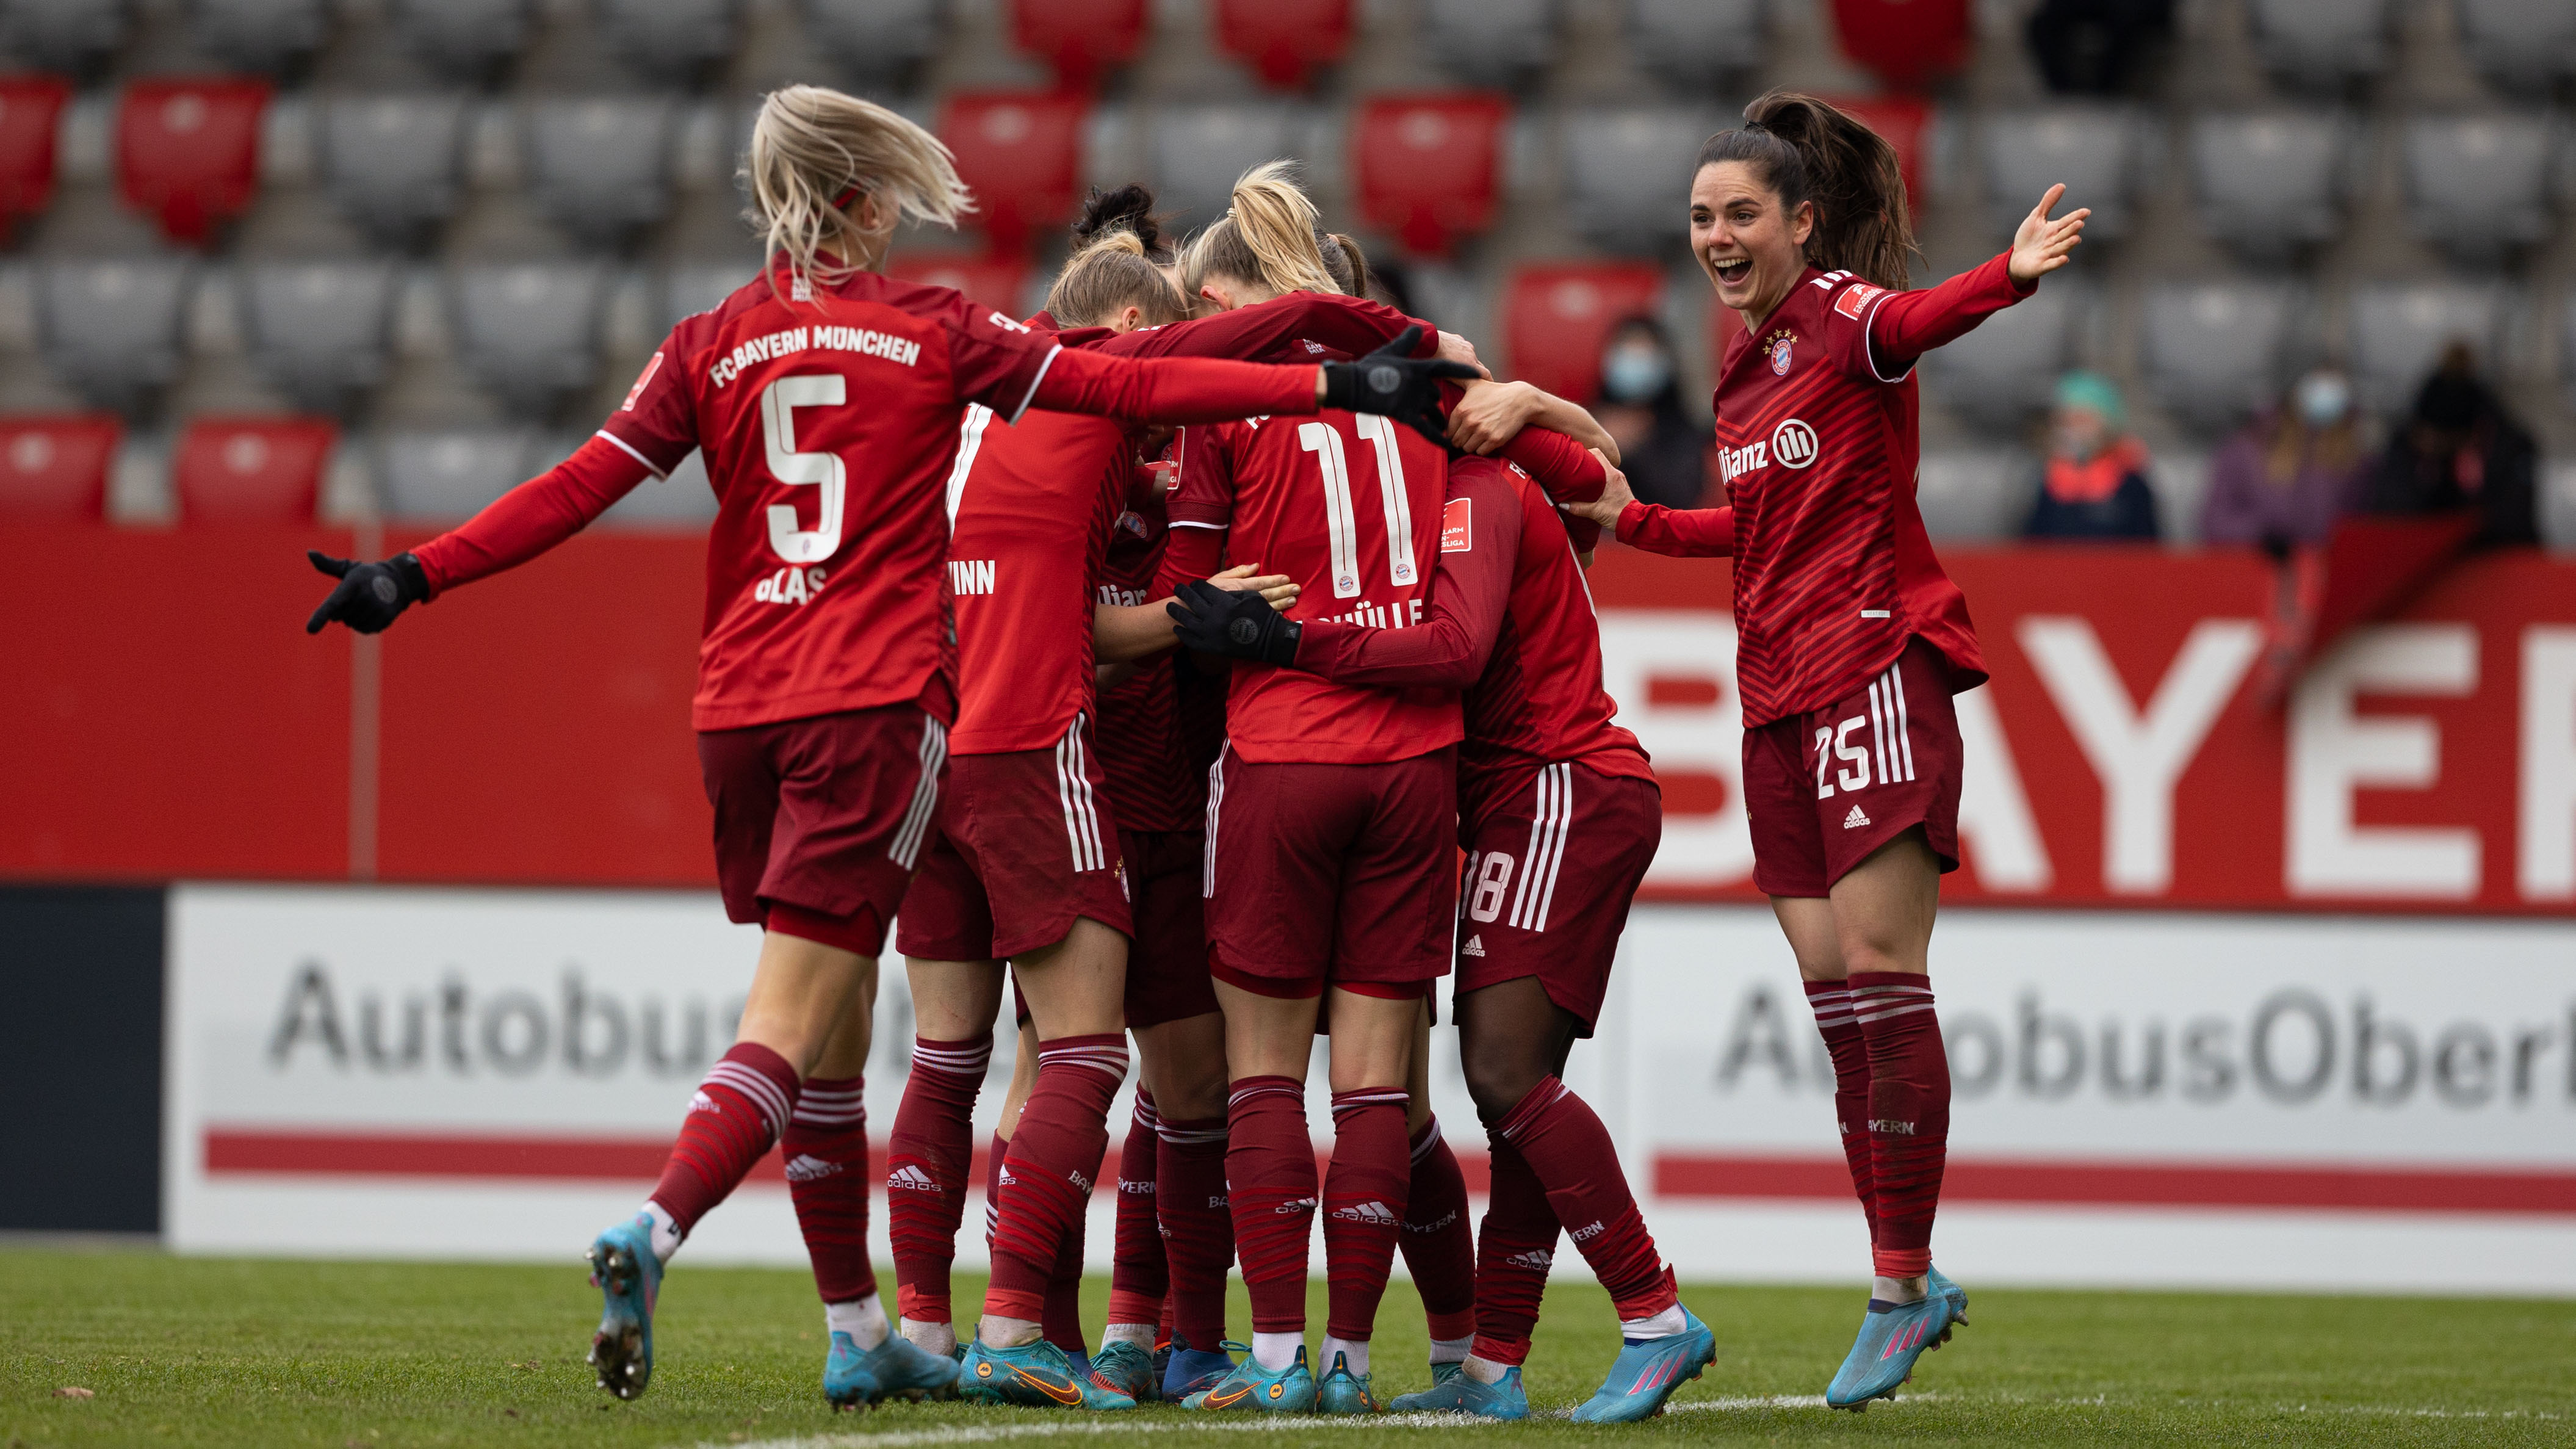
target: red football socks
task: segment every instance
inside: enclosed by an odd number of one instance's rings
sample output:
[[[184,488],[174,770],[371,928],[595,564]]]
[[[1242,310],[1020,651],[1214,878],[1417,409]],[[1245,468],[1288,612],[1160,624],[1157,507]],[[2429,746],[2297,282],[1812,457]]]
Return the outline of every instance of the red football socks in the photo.
[[[730,1193],[785,1130],[799,1094],[799,1076],[782,1056],[757,1043],[739,1042],[713,1066],[693,1096],[678,1137],[650,1199],[670,1216],[683,1238],[700,1218]]]
[[[1429,1338],[1435,1341],[1464,1339],[1475,1332],[1475,1269],[1474,1242],[1463,1175],[1456,1158],[1441,1133],[1438,1119],[1432,1116],[1410,1140],[1411,1178],[1399,1246],[1424,1306]]]
[[[1560,1226],[1543,1186],[1515,1146],[1498,1130],[1490,1132],[1490,1196],[1477,1254],[1475,1301],[1476,1331],[1472,1354],[1493,1364],[1516,1365],[1526,1361]]]
[[[1323,1183],[1324,1238],[1329,1282],[1328,1336],[1357,1342],[1371,1339],[1376,1311],[1386,1289],[1408,1201],[1412,1170],[1405,1123],[1408,1095],[1400,1086],[1335,1093],[1332,1102],[1336,1144]]]
[[[993,1232],[994,1266],[986,1297],[986,1316],[1040,1321],[1062,1244],[1078,1230],[1107,1149],[1106,1111],[1126,1073],[1128,1060],[1124,1032],[1065,1037],[1039,1043],[1039,1073],[1012,1135],[1002,1169]]]
[[[780,1144],[792,1200],[823,1302],[851,1303],[877,1292],[877,1284],[868,1247],[869,1164],[862,1077],[807,1080]]]
[[[1871,1082],[1869,1058],[1860,1027],[1852,1013],[1848,981],[1808,981],[1803,984],[1833,1066],[1835,1076],[1834,1107],[1841,1143],[1854,1188],[1875,1242],[1876,1215],[1867,1109]]]
[[[1162,1318],[1170,1278],[1159,1224],[1158,1197],[1159,1121],[1151,1094],[1140,1086],[1119,1159],[1112,1276],[1107,1324],[1156,1326]]]
[[[1855,972],[1850,977],[1851,1008],[1867,1047],[1870,1081],[1867,1114],[1876,1223],[1873,1244],[1874,1274],[1894,1279],[1922,1276],[1930,1267],[1930,1240],[1944,1170],[1952,1085],[1928,976],[1901,972]]]
[[[1257,1333],[1304,1333],[1308,1247],[1318,1192],[1313,1150],[1305,1121],[1303,1085],[1286,1076],[1255,1076],[1231,1082],[1225,1171],[1235,1240]]]
[[[1061,1243],[1048,1281],[1040,1321],[1042,1339],[1066,1351],[1069,1356],[1087,1355],[1081,1311],[1085,1219],[1079,1214]]]
[[[1228,1124],[1224,1117],[1201,1119],[1163,1119],[1159,1128],[1157,1205],[1170,1274],[1167,1307],[1173,1332],[1195,1349],[1213,1349],[1226,1338],[1226,1279],[1235,1256],[1235,1233],[1229,1207],[1227,1178]]]
[[[1620,1319],[1628,1322],[1661,1313],[1675,1302],[1673,1286],[1635,1202],[1607,1130],[1587,1103],[1552,1076],[1541,1081],[1503,1120],[1495,1134],[1509,1141],[1544,1187],[1551,1208],[1614,1301]]]
[[[951,1268],[971,1170],[974,1104],[991,1059],[992,1036],[988,1033],[954,1042],[916,1037],[911,1066],[890,1137],[887,1181],[891,1246],[898,1284],[898,1310],[901,1318],[928,1323],[951,1322]]]

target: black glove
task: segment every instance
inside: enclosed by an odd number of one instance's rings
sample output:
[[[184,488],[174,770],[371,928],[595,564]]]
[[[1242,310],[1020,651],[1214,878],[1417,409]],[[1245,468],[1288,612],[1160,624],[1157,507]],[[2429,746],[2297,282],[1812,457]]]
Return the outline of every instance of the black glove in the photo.
[[[386,561],[362,563],[328,556],[316,550],[308,550],[308,559],[317,570],[340,579],[333,591],[308,619],[307,634],[319,634],[327,623],[335,619],[361,634],[375,634],[387,628],[410,605],[427,597],[429,591],[425,573],[416,557],[408,551]]]
[[[1176,622],[1175,633],[1181,644],[1188,649],[1286,667],[1294,667],[1302,626],[1275,611],[1258,592],[1223,590],[1203,580],[1181,584],[1166,610]]]
[[[1385,415],[1411,425],[1438,446],[1447,447],[1446,420],[1441,411],[1440,379],[1477,380],[1479,372],[1464,364],[1438,359],[1419,359],[1409,356],[1419,344],[1421,328],[1410,325],[1399,337],[1354,362],[1325,364],[1324,407]]]

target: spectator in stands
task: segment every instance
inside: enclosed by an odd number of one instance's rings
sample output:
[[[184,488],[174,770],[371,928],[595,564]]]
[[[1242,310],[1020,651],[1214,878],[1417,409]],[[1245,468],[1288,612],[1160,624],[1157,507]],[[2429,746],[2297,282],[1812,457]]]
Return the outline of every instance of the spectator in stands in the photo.
[[[2121,93],[2141,63],[2171,31],[2175,0],[2046,0],[2030,15],[2026,34],[2033,56],[2050,90],[2063,94],[2107,95]]]
[[[1624,320],[1611,332],[1601,358],[1600,395],[1594,414],[1618,444],[1629,485],[1641,501],[1688,510],[1702,505],[1708,484],[1706,428],[1695,426],[1685,414],[1674,352],[1659,324],[1641,315]]]
[[[2326,367],[2305,375],[2278,406],[2257,417],[2221,447],[2214,458],[2198,531],[2211,544],[2260,545],[2277,556],[2295,546],[2323,544],[2339,517],[2361,504],[2369,472],[2350,384],[2344,374]]]
[[[2536,451],[2532,435],[2507,413],[2501,400],[2479,375],[2469,346],[2455,341],[2419,391],[2410,420],[2393,436],[2370,481],[2367,508],[2379,514],[2428,514],[2475,508],[2484,520],[2475,541],[2482,544],[2530,544],[2538,542],[2535,483]]]
[[[2125,431],[2125,409],[2115,384],[2097,373],[2076,370],[2063,377],[2057,386],[2051,424],[2050,453],[2042,472],[2039,495],[2025,530],[2027,537],[2053,539],[2154,539],[2159,535],[2156,499],[2145,473],[2148,459],[2143,443]]]

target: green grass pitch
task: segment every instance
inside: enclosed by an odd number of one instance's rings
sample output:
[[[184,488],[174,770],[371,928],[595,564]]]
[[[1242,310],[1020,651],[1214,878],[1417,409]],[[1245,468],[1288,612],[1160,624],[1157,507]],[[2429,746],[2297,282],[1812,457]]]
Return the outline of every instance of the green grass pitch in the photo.
[[[598,1305],[579,1268],[241,1261],[19,1247],[0,1251],[0,1449],[64,1446],[639,1446],[834,1444],[939,1445],[1145,1435],[1172,1446],[1258,1428],[1262,1445],[1365,1449],[1467,1436],[1496,1449],[1529,1441],[1696,1440],[1921,1444],[2576,1443],[2576,1303],[1981,1290],[1971,1283],[1973,1325],[1923,1363],[1905,1396],[1859,1417],[1828,1413],[1816,1399],[1856,1326],[1858,1294],[1843,1290],[1701,1286],[1685,1296],[1718,1332],[1718,1361],[1650,1425],[1585,1429],[1545,1418],[1521,1425],[1280,1422],[1151,1406],[1130,1417],[895,1403],[863,1415],[834,1415],[819,1398],[822,1317],[803,1273],[678,1266],[662,1295],[657,1373],[648,1397],[630,1405],[605,1400],[581,1359]],[[1552,1288],[1527,1376],[1535,1408],[1560,1415],[1598,1383],[1617,1331],[1605,1296],[1588,1284]],[[1400,1282],[1387,1298],[1376,1355],[1382,1392],[1412,1391],[1426,1380],[1418,1302]],[[1095,1278],[1086,1291],[1096,1330],[1107,1284]],[[958,1301],[973,1304],[981,1282],[963,1279]]]

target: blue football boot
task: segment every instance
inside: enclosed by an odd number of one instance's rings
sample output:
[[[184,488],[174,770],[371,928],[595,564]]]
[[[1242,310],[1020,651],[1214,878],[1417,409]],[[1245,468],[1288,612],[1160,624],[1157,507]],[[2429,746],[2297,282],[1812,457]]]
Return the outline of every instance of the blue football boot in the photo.
[[[1315,1412],[1325,1415],[1345,1416],[1383,1413],[1386,1409],[1374,1396],[1371,1374],[1353,1374],[1348,1365],[1346,1355],[1337,1351],[1325,1374],[1318,1383]]]
[[[1919,1355],[1947,1341],[1964,1308],[1965,1294],[1944,1278],[1936,1284],[1927,1283],[1926,1298],[1912,1304],[1896,1304],[1872,1298],[1856,1341],[1825,1393],[1829,1408],[1864,1411],[1871,1400],[1894,1397],[1895,1390],[1909,1378]]]
[[[1235,1371],[1236,1360],[1225,1351],[1194,1348],[1176,1334],[1168,1349],[1168,1357],[1161,1379],[1161,1398],[1177,1403],[1194,1394],[1213,1387]],[[1226,1348],[1243,1351],[1242,1346],[1228,1342]]]
[[[1090,1361],[1088,1372],[1082,1375],[1095,1387],[1123,1395],[1140,1404],[1151,1401],[1158,1397],[1159,1380],[1155,1374],[1151,1354],[1132,1342],[1119,1341],[1106,1344]]]
[[[1389,1406],[1396,1413],[1423,1412],[1459,1413],[1501,1420],[1526,1419],[1530,1409],[1522,1383],[1520,1366],[1510,1366],[1498,1383],[1486,1384],[1464,1373],[1461,1363],[1434,1365],[1434,1386],[1421,1393],[1399,1396]]]
[[[1965,1290],[1944,1275],[1935,1267],[1928,1267],[1927,1272],[1927,1294],[1947,1296],[1951,1301],[1953,1322],[1964,1327],[1968,1322],[1966,1312],[1968,1297]]]
[[[855,1407],[897,1397],[915,1400],[953,1397],[958,1375],[957,1361],[922,1349],[895,1332],[874,1350],[859,1348],[846,1332],[833,1332],[824,1375],[824,1396],[837,1408]]]
[[[1579,1422],[1637,1422],[1661,1413],[1667,1399],[1684,1381],[1697,1378],[1714,1359],[1713,1331],[1686,1308],[1681,1309],[1685,1327],[1679,1333],[1648,1340],[1627,1339],[1599,1391],[1571,1414]]]
[[[1218,1383],[1183,1400],[1183,1408],[1212,1411],[1249,1410],[1277,1414],[1302,1414],[1314,1411],[1319,1389],[1307,1362],[1302,1344],[1292,1365],[1277,1371],[1263,1369],[1248,1356]]]
[[[603,1292],[604,1312],[589,1355],[601,1387],[622,1400],[639,1399],[649,1384],[653,1363],[652,1316],[664,1270],[651,1245],[652,1220],[642,1213],[608,1229],[596,1238],[587,1255],[593,1271],[589,1282]]]
[[[1106,1411],[1135,1409],[1134,1399],[1097,1388],[1075,1374],[1070,1360],[1060,1347],[1040,1339],[1021,1347],[995,1348],[978,1338],[970,1347],[959,1371],[959,1393],[970,1401],[1042,1407],[1079,1408]]]

